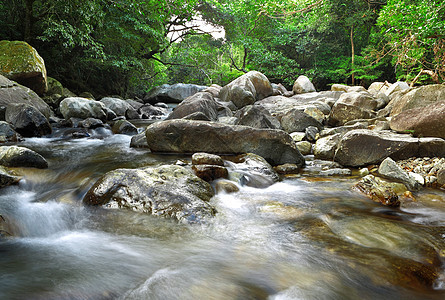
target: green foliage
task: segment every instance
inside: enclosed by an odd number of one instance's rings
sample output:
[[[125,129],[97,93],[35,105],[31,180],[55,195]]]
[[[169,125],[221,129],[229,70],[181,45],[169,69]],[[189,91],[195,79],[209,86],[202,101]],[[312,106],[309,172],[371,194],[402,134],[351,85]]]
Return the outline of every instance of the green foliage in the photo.
[[[375,45],[375,56],[379,58],[386,55],[392,56],[392,63],[397,69],[397,78],[403,80],[412,80],[422,70],[431,70],[437,74],[438,80],[445,81],[445,2],[438,0],[388,0],[387,4],[381,12],[376,24],[380,29],[380,36],[383,41]],[[431,77],[425,76],[421,79],[427,79],[431,82]]]
[[[318,89],[323,89],[334,83],[351,83],[353,77],[358,84],[367,85],[375,80],[390,80],[394,79],[411,80],[422,70],[431,70],[441,82],[445,78],[445,4],[440,0],[393,0],[383,1],[345,0],[295,0],[291,1],[271,0],[147,0],[9,0],[0,2],[0,39],[28,41],[44,57],[49,74],[76,92],[91,91],[97,95],[116,94],[127,95],[142,94],[153,86],[165,83],[186,82],[209,85],[214,83],[224,85],[247,71],[257,70],[265,74],[271,81],[291,87],[295,79],[303,74],[311,78]],[[225,29],[225,38],[218,40],[207,34],[194,22],[198,18]],[[431,75],[421,75],[417,82],[431,82]]]

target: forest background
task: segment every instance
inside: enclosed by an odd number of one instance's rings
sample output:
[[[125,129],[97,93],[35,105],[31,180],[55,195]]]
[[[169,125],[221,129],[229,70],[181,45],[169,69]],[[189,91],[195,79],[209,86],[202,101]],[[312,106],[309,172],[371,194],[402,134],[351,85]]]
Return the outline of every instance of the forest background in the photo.
[[[0,0],[0,40],[24,40],[36,48],[45,61],[49,76],[53,77],[75,92],[90,91],[96,96],[119,95],[126,97],[140,96],[159,84],[182,82],[206,85],[215,84],[224,85],[245,72],[255,70],[262,72],[272,81],[290,87],[299,75],[307,75],[319,90],[328,89],[330,84],[341,83],[367,86],[374,81],[407,81],[414,84],[441,83],[445,81],[445,2],[441,0],[192,0]],[[223,31],[224,36],[218,38],[212,31]],[[202,26],[202,20],[213,26]]]

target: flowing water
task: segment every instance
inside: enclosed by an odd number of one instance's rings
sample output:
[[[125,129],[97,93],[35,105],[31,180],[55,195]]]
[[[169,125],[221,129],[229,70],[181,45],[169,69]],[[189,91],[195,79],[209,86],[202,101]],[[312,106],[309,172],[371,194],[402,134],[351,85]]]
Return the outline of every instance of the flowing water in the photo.
[[[0,212],[11,224],[18,237],[0,240],[0,299],[315,299],[445,299],[445,194],[438,190],[424,190],[416,196],[417,202],[409,202],[399,209],[382,207],[350,189],[357,178],[324,178],[315,176],[318,164],[313,163],[298,176],[290,177],[265,189],[243,187],[235,194],[218,194],[211,201],[219,212],[212,220],[200,225],[187,225],[138,213],[82,206],[82,198],[91,185],[105,172],[118,168],[129,168],[170,163],[186,157],[156,155],[129,148],[130,137],[110,134],[105,129],[87,139],[33,138],[19,144],[40,152],[50,163],[48,170],[16,169],[24,177],[19,185],[0,189]]]

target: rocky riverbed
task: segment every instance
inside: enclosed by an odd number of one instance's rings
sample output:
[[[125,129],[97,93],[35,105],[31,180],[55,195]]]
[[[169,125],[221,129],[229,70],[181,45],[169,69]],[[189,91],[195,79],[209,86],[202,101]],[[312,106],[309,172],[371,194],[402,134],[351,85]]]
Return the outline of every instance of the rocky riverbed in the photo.
[[[58,299],[63,298],[99,299],[194,299],[204,293],[215,299],[251,298],[255,299],[336,298],[377,297],[423,299],[440,299],[444,296],[445,218],[445,141],[444,129],[445,85],[434,85],[411,88],[405,83],[374,83],[370,87],[334,85],[330,91],[317,91],[306,76],[297,77],[292,91],[271,83],[265,75],[252,70],[225,86],[204,87],[187,85],[162,86],[142,99],[103,98],[98,101],[90,94],[74,95],[54,80],[38,76],[36,92],[0,75],[0,102],[3,119],[0,123],[0,216],[0,266],[14,265],[1,274],[4,288],[0,295],[6,298]],[[37,256],[33,262],[23,258]]]

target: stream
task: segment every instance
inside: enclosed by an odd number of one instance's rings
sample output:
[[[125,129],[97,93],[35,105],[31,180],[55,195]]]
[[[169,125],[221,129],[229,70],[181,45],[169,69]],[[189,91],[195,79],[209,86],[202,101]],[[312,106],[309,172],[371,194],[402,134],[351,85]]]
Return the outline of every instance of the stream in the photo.
[[[34,149],[49,161],[49,169],[15,169],[24,176],[20,183],[0,190],[0,211],[7,220],[12,220],[18,237],[0,240],[0,299],[309,299],[445,299],[445,192],[427,188],[415,194],[416,201],[408,202],[396,209],[381,206],[351,189],[358,177],[317,177],[317,162],[308,156],[308,166],[298,176],[290,176],[267,188],[261,189],[243,186],[238,193],[216,195],[211,201],[218,211],[217,215],[206,223],[189,225],[130,211],[107,210],[82,205],[82,198],[95,181],[106,172],[119,168],[133,168],[175,163],[179,158],[191,161],[189,157],[155,155],[144,149],[129,148],[131,136],[113,135],[105,129],[97,129],[91,137],[82,139],[46,138],[29,138],[17,145]]]

